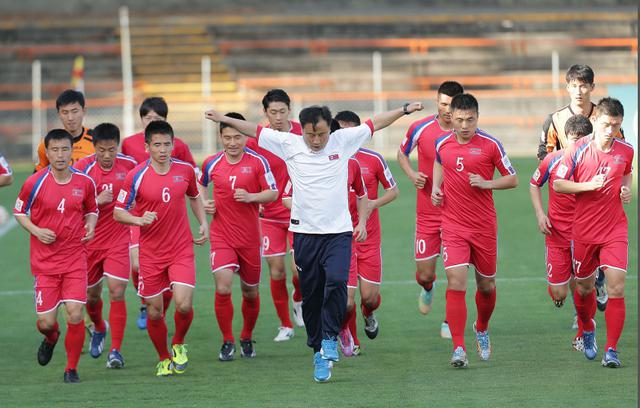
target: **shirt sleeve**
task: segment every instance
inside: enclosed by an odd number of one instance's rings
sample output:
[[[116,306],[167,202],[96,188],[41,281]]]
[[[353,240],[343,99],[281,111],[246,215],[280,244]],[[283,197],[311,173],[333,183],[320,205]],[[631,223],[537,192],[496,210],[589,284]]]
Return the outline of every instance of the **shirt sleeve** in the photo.
[[[552,116],[548,115],[542,127],[542,130],[538,146],[537,156],[539,160],[543,160],[548,153],[547,144],[549,138],[550,130],[554,130],[552,120]],[[555,146],[555,141],[554,141],[552,146]],[[551,137],[554,139],[555,140],[555,137]]]
[[[417,147],[420,135],[421,132],[418,132],[418,123],[414,123],[409,127],[401,144],[399,147],[403,154],[408,157],[413,150]]]
[[[12,175],[12,170],[10,166],[4,157],[5,156],[0,155],[0,175]]]
[[[196,198],[200,195],[197,185],[197,179],[196,168],[191,166],[184,171],[187,173],[187,178],[188,184],[186,192],[186,195],[191,198]]]
[[[391,189],[398,186],[393,177],[390,169],[383,157],[379,157],[379,162],[376,168],[376,176],[379,182],[385,190]]]
[[[30,198],[34,187],[34,180],[33,176],[27,179],[21,188],[15,203],[13,211],[14,215],[23,216],[29,215],[31,204]]]
[[[517,174],[511,163],[502,145],[499,141],[495,140],[495,147],[493,157],[493,164],[498,170],[502,176],[513,175]]]
[[[284,189],[282,197],[283,199],[287,198],[288,199],[292,198],[293,185],[292,184],[292,183],[290,179],[286,182]]]
[[[541,187],[548,181],[549,177],[549,168],[550,156],[547,155],[539,164],[537,168],[533,174],[530,181],[530,185]]]
[[[354,155],[360,147],[372,138],[374,131],[373,124],[370,118],[367,121],[359,126],[340,129],[331,134],[331,137],[336,139],[337,143],[341,148],[344,155],[350,157]]]
[[[256,164],[256,168],[260,187],[261,191],[270,190],[277,191],[278,189],[273,175],[267,161],[263,156],[259,156],[258,158],[260,162]]]
[[[634,151],[630,149],[630,153],[628,155],[628,159],[625,167],[624,174],[625,176],[629,174],[633,171],[633,165]]]
[[[258,140],[258,145],[266,150],[267,150],[284,160],[291,156],[291,151],[290,147],[294,145],[295,141],[295,138],[299,138],[299,136],[291,133],[275,131],[275,130],[258,126],[256,137]]]
[[[134,186],[133,182],[136,172],[133,170],[128,173],[126,177],[119,193],[115,204],[115,208],[128,211],[134,207],[135,203],[136,196],[137,190]]]
[[[85,193],[84,202],[85,216],[92,214],[98,215],[99,213],[97,200],[96,189],[95,183],[87,176],[86,186]]]
[[[573,145],[567,148],[566,148],[558,165],[554,167],[555,174],[558,179],[563,179],[567,180],[573,177],[575,182],[580,181],[575,179],[574,175],[577,164],[575,160],[577,152],[575,145]]]
[[[37,152],[38,156],[38,161],[35,166],[35,170],[38,171],[48,166],[49,164],[48,158],[46,157],[44,141],[43,139],[38,146]]]

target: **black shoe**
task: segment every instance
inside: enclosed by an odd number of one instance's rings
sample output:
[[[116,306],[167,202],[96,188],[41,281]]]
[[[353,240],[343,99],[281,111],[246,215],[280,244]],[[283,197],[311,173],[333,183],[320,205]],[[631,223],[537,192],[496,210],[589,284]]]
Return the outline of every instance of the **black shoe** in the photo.
[[[248,340],[240,340],[241,352],[241,356],[243,357],[252,358],[256,356],[256,355],[255,351],[253,347],[253,343],[256,343],[252,340],[250,339]]]
[[[376,315],[372,313],[369,317],[365,317],[365,329],[364,327],[365,333],[369,339],[374,339],[377,337],[379,329],[379,325],[377,320],[375,316]]]
[[[230,341],[225,341],[227,342],[224,342],[221,348],[219,355],[219,360],[222,361],[231,361],[234,359],[235,347],[234,343]]]
[[[42,366],[46,365],[50,362],[56,343],[51,344],[45,339],[43,339],[38,349],[37,356],[38,363]]]
[[[78,370],[72,369],[64,371],[64,382],[67,383],[79,383],[80,381],[77,371]]]

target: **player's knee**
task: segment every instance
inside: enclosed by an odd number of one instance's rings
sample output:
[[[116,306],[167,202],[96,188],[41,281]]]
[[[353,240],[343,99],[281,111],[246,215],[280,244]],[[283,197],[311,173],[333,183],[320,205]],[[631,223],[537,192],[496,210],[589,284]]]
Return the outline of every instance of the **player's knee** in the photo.
[[[38,315],[38,327],[42,330],[51,330],[55,326],[56,320],[55,314],[52,316],[46,314],[44,315]]]
[[[152,305],[148,303],[147,304],[147,313],[148,317],[152,320],[158,320],[162,318],[163,316],[163,311],[161,306],[157,305]],[[176,308],[178,307],[176,304]]]
[[[580,296],[585,296],[591,293],[594,289],[594,285],[592,282],[582,281],[577,281],[576,289],[575,289]]]
[[[125,285],[120,285],[114,286],[109,288],[109,297],[111,301],[120,301],[124,300],[124,295],[126,287],[126,283]]]
[[[347,303],[346,311],[349,312],[355,307],[355,299],[351,298],[348,298]]]
[[[68,319],[69,323],[73,324],[77,324],[83,321],[83,315],[82,310],[80,307],[79,309],[75,309],[71,310],[68,311]]]
[[[378,305],[378,297],[376,294],[375,296],[371,295],[369,296],[363,297],[361,301],[364,306],[370,309],[375,309]]]
[[[192,304],[189,302],[183,302],[177,303],[176,301],[175,308],[175,309],[178,313],[185,314],[189,313],[192,309]]]
[[[624,287],[625,289],[624,281],[620,282],[608,282],[607,285],[607,289],[609,297],[618,298],[624,297]]]
[[[550,286],[551,295],[553,300],[556,301],[563,301],[566,299],[568,292],[568,288],[565,286]]]

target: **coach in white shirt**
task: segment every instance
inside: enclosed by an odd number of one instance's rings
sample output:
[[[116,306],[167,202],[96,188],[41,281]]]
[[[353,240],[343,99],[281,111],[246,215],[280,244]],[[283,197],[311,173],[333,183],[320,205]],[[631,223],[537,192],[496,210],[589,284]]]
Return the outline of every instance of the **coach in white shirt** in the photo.
[[[308,337],[307,344],[314,349],[314,378],[318,381],[327,381],[331,375],[331,361],[338,361],[337,340],[345,312],[347,300],[347,286],[353,230],[348,207],[348,160],[364,144],[371,139],[374,131],[383,129],[402,116],[423,109],[420,102],[405,104],[400,108],[377,115],[357,127],[341,129],[330,134],[331,113],[327,107],[313,106],[300,111],[299,119],[303,129],[303,137],[262,127],[249,122],[227,117],[214,110],[205,112],[205,118],[232,126],[247,136],[258,138],[258,144],[284,160],[293,185],[292,208],[289,228],[294,234],[295,262],[298,269],[303,300],[303,317]]]

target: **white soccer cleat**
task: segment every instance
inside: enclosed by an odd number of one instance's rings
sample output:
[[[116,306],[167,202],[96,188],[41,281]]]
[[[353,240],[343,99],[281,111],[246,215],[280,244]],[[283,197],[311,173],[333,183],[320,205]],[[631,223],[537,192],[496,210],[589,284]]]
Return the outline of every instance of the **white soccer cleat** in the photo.
[[[441,338],[446,339],[451,339],[452,337],[450,329],[448,323],[445,321],[443,321],[441,325],[440,332],[440,334]]]
[[[277,335],[274,339],[275,342],[281,342],[289,340],[294,337],[294,332],[293,328],[283,327],[279,327],[278,330],[279,330]]]
[[[292,301],[293,305],[293,316],[295,324],[299,327],[304,327],[305,325],[303,318],[302,309],[302,302],[300,301],[301,302]]]

